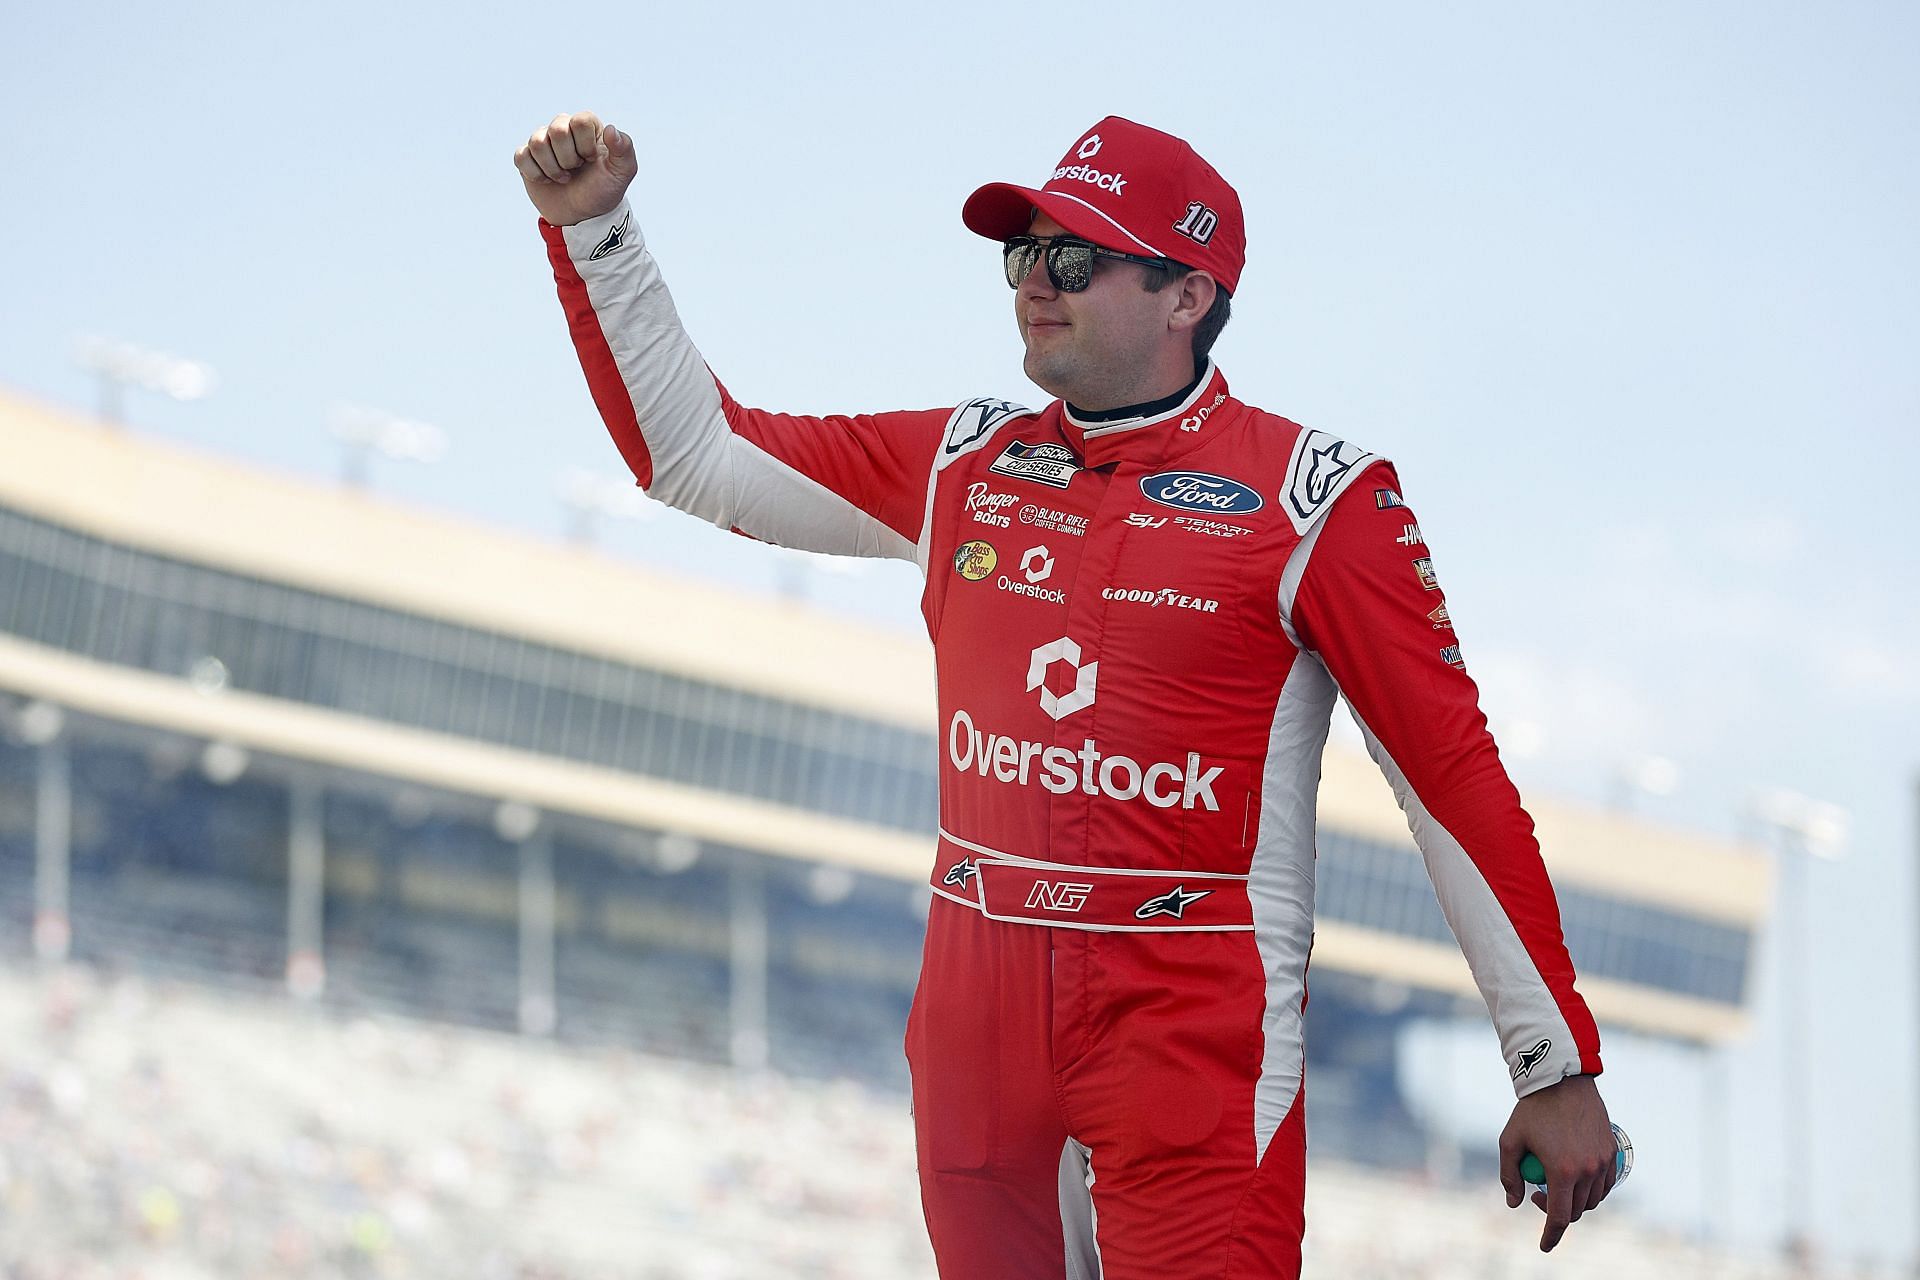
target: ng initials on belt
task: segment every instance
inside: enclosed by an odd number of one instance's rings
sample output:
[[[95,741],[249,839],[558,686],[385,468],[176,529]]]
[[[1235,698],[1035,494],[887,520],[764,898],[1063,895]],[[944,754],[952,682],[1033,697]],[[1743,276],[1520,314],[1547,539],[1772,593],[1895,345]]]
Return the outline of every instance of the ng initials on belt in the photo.
[[[938,894],[1001,921],[1098,931],[1245,931],[1253,928],[1246,876],[1221,873],[1110,868],[1043,862],[990,849],[941,831],[931,888]]]

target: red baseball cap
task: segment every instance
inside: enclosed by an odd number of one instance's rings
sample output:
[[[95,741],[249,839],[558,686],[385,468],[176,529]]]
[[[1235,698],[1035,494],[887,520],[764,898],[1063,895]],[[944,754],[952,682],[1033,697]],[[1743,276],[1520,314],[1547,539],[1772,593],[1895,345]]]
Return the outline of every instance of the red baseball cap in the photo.
[[[1000,240],[1025,233],[1036,208],[1075,235],[1117,251],[1165,257],[1209,273],[1229,294],[1236,288],[1246,255],[1244,222],[1238,194],[1191,146],[1179,138],[1117,116],[1107,116],[1082,135],[1068,151],[1043,187],[1037,190],[1006,183],[990,183],[979,188],[966,201],[961,212],[966,227],[985,238]]]

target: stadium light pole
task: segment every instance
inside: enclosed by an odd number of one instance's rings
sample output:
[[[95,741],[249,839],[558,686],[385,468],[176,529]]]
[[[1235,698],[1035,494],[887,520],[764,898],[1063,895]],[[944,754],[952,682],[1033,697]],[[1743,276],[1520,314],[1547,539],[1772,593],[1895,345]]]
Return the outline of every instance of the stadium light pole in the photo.
[[[1781,934],[1782,1002],[1785,1026],[1782,1077],[1787,1145],[1785,1250],[1790,1256],[1803,1256],[1810,1245],[1811,1129],[1811,1096],[1808,1090],[1810,1013],[1805,969],[1811,958],[1807,863],[1812,859],[1837,860],[1844,851],[1850,817],[1843,808],[1783,789],[1761,793],[1753,803],[1753,815],[1772,833],[1782,872],[1782,914]]]
[[[336,404],[329,412],[329,432],[343,444],[341,483],[350,489],[361,490],[369,486],[371,457],[376,452],[392,460],[431,463],[439,461],[449,449],[448,435],[437,426],[400,417],[385,411],[359,406]]]
[[[286,985],[290,994],[300,1000],[314,1000],[324,992],[325,981],[323,926],[325,859],[324,828],[324,789],[318,779],[303,770],[296,773],[289,785],[288,906]]]
[[[22,709],[15,724],[20,738],[37,749],[35,914],[33,924],[33,945],[37,957],[48,962],[63,962],[70,954],[70,877],[72,801],[69,746],[65,736],[65,714],[59,706],[36,700]]]
[[[94,337],[81,338],[76,347],[76,361],[96,378],[98,415],[105,422],[116,427],[124,424],[125,390],[131,386],[153,391],[180,402],[198,401],[212,393],[217,381],[213,369],[204,363],[145,349],[131,344]]]
[[[551,1036],[557,1025],[555,965],[556,901],[549,824],[543,821],[540,811],[522,801],[504,800],[495,808],[494,825],[499,838],[517,847],[519,866],[519,981],[518,1024],[523,1035]]]
[[[761,868],[743,861],[736,861],[729,869],[730,927],[730,1054],[735,1068],[751,1072],[765,1068],[771,1055],[768,1025],[768,944],[764,880]]]

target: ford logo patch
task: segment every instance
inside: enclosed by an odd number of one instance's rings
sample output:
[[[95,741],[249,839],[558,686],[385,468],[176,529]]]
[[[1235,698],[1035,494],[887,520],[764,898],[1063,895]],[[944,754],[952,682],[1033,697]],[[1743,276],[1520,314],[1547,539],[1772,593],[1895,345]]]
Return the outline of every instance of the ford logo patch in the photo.
[[[1185,511],[1197,511],[1227,514],[1247,514],[1258,510],[1265,504],[1263,499],[1253,488],[1233,479],[1196,471],[1169,471],[1145,477],[1140,482],[1141,491],[1146,498],[1162,505]]]

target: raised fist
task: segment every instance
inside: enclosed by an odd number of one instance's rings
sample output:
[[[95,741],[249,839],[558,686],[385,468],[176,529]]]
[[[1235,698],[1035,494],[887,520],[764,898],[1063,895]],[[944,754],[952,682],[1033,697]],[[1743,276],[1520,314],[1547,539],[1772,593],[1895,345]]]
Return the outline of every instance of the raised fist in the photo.
[[[610,212],[618,206],[638,170],[632,138],[603,123],[591,112],[558,115],[549,124],[536,130],[515,153],[514,164],[521,175],[530,199],[544,220],[556,226],[566,226]]]

